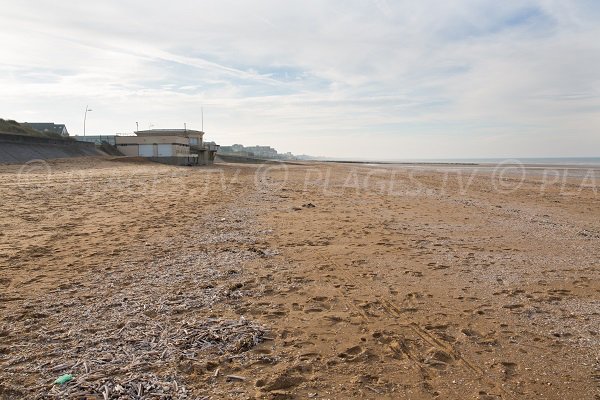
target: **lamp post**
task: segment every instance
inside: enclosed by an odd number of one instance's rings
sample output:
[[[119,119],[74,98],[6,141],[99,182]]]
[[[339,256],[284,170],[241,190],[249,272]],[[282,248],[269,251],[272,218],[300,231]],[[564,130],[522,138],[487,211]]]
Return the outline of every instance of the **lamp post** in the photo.
[[[86,134],[86,124],[87,112],[90,111],[90,112],[94,110],[90,109],[89,109],[87,105],[86,106],[84,116],[84,123],[83,136],[87,135]]]

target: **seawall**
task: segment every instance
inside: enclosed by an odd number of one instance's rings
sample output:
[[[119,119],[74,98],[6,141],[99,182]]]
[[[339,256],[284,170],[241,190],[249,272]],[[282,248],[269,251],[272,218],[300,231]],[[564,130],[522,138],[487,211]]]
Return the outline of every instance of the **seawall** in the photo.
[[[37,137],[5,133],[0,132],[0,163],[24,163],[36,159],[40,159],[44,160],[49,159],[89,156],[97,156],[101,154],[93,143],[81,142],[65,139]]]

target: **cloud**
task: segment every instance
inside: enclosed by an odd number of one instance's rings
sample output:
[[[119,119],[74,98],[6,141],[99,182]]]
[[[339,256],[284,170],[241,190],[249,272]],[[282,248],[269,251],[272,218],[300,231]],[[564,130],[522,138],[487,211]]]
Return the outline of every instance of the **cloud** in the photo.
[[[142,125],[200,127],[199,109],[204,104],[207,135],[223,143],[269,144],[298,153],[374,158],[473,157],[514,155],[591,155],[600,145],[598,108],[600,104],[600,49],[600,6],[594,1],[529,0],[504,2],[465,0],[454,2],[365,0],[314,2],[262,0],[254,2],[173,0],[169,2],[110,0],[92,3],[62,3],[34,0],[5,5],[0,20],[0,39],[5,46],[0,59],[0,105],[6,118],[66,122],[71,132],[79,132],[85,104],[95,108],[87,126],[89,132],[106,134],[133,130],[136,120]],[[570,145],[556,148],[547,141],[568,137]]]

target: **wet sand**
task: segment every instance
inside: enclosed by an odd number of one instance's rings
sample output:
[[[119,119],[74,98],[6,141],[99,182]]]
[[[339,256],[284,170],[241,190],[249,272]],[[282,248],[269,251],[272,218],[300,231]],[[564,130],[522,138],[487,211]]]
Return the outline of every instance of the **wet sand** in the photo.
[[[207,168],[185,168],[96,158],[54,161],[33,167],[0,166],[0,398],[248,398],[531,399],[599,398],[600,394],[600,180],[586,178],[588,172],[552,179],[552,175],[499,173],[442,167],[308,163],[304,165],[252,165],[222,164]],[[51,384],[57,377],[70,372],[75,379],[62,386]]]

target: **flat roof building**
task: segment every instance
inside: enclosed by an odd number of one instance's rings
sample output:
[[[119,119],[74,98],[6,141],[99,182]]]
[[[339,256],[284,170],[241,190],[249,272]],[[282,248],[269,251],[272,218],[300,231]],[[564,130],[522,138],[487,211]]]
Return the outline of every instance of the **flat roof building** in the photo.
[[[204,131],[200,131],[183,129],[153,129],[134,132],[136,136],[116,136],[115,141],[117,149],[123,154],[127,156],[133,156],[146,157],[162,163],[181,165],[207,165],[212,164],[219,146],[213,143],[203,144]]]

